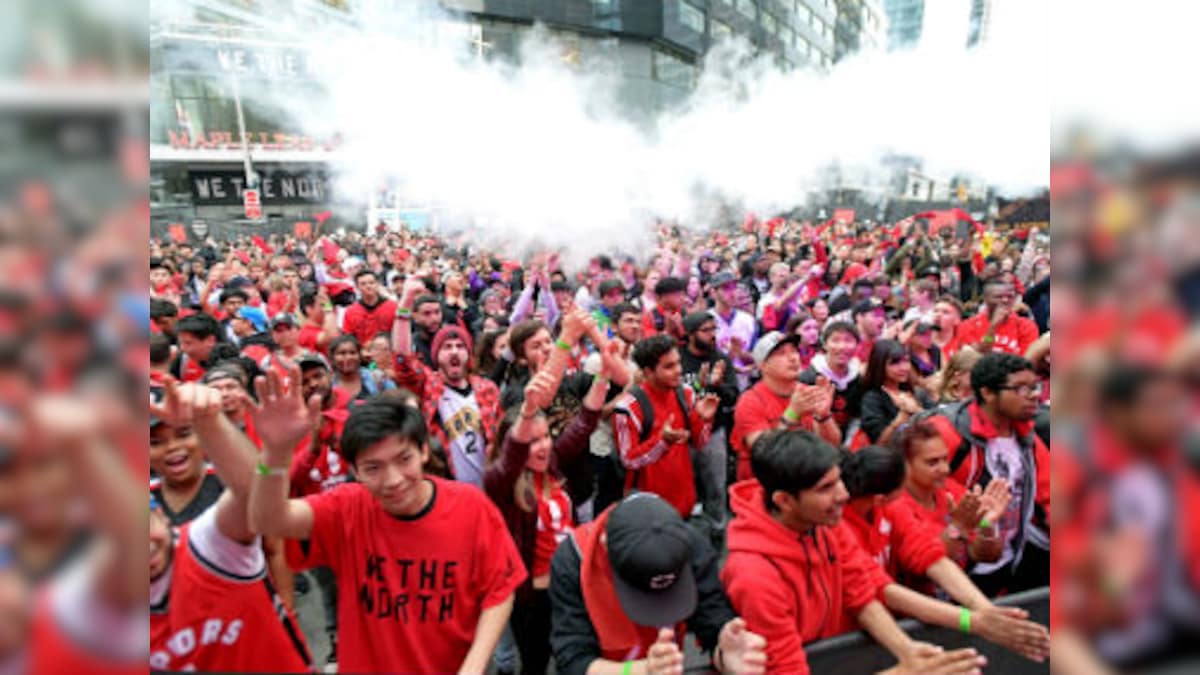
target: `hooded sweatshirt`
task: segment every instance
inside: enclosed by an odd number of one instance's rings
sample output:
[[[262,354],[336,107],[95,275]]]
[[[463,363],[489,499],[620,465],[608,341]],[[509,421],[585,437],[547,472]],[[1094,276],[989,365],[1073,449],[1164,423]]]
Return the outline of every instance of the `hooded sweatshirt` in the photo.
[[[882,598],[883,588],[891,581],[878,565],[872,561],[854,541],[854,535],[843,526],[828,527],[820,526],[803,536],[787,528],[768,513],[764,503],[764,490],[756,480],[741,481],[730,488],[732,510],[735,514],[727,533],[729,553],[721,578],[735,611],[747,621],[748,629],[766,638],[768,660],[767,671],[805,675],[810,672],[802,645],[831,637],[856,628],[850,615],[856,614],[872,601]]]
[[[859,546],[893,577],[910,579],[925,577],[930,566],[947,555],[944,545],[938,536],[931,533],[928,527],[920,521],[908,502],[894,501],[873,510],[870,519],[865,518],[849,505],[844,508],[843,521],[856,536]]]

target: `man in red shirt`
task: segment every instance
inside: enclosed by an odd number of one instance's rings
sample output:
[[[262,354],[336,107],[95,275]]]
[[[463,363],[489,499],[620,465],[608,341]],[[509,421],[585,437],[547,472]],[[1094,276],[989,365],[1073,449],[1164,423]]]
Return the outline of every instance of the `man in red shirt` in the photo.
[[[373,271],[363,269],[356,274],[355,279],[359,294],[359,300],[347,308],[343,319],[342,332],[356,336],[360,344],[367,344],[376,334],[391,332],[397,306],[395,300],[385,299],[379,292],[379,280]]]
[[[696,502],[696,496],[690,448],[703,449],[711,432],[711,424],[719,405],[719,397],[709,393],[697,401],[695,391],[682,386],[681,360],[674,337],[659,335],[641,341],[634,347],[633,358],[643,374],[642,384],[621,395],[616,401],[613,419],[614,435],[620,461],[625,471],[625,491],[638,490],[659,494],[685,518],[689,517]]]
[[[324,353],[332,340],[340,334],[337,325],[336,314],[326,291],[322,289],[316,293],[307,293],[299,298],[299,310],[304,319],[303,324],[300,328],[297,342],[301,348],[318,353]]]
[[[971,346],[983,353],[996,351],[1023,357],[1029,347],[1038,337],[1038,329],[1033,321],[1017,315],[1012,308],[1017,297],[1011,284],[1002,278],[992,278],[983,284],[983,311],[962,323],[958,329],[958,344]]]
[[[801,370],[799,353],[796,346],[800,340],[799,336],[772,332],[762,337],[752,351],[763,378],[740,397],[735,408],[731,445],[737,455],[737,480],[751,479],[750,450],[754,443],[764,432],[774,429],[804,429],[817,432],[835,447],[841,443],[841,432],[831,413],[834,395],[834,384],[823,376],[818,376],[815,385],[802,384],[797,380]]]
[[[477,488],[424,475],[423,468],[430,455],[422,412],[402,401],[382,396],[355,406],[343,432],[341,452],[359,480],[304,499],[288,499],[287,468],[294,445],[310,430],[318,417],[318,398],[305,402],[298,387],[286,387],[283,379],[272,373],[259,386],[261,406],[256,408],[256,421],[265,449],[251,492],[250,519],[257,531],[289,539],[289,559],[296,568],[330,566],[338,582],[339,668],[349,672],[484,672],[511,612],[514,593],[528,575],[497,507]],[[287,382],[299,380],[298,368],[291,366]]]
[[[211,315],[199,313],[182,318],[177,325],[177,336],[180,353],[173,362],[170,369],[173,376],[185,382],[195,382],[201,379],[208,366],[213,349],[218,341],[221,326]]]

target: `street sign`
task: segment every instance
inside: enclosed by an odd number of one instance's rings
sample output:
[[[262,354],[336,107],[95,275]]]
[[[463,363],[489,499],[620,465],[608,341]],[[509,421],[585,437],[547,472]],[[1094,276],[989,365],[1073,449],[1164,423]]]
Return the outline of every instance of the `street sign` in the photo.
[[[243,193],[243,201],[246,218],[252,220],[258,220],[262,218],[262,211],[259,191],[256,189],[246,189]]]

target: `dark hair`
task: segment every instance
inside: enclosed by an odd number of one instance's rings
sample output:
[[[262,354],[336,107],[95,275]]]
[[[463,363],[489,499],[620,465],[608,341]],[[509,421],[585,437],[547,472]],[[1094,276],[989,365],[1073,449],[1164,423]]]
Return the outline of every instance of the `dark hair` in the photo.
[[[1127,407],[1133,405],[1146,388],[1161,381],[1168,381],[1174,377],[1158,368],[1128,364],[1120,364],[1112,367],[1102,378],[1099,384],[1099,402],[1104,407]]]
[[[683,279],[676,277],[666,277],[659,280],[656,284],[654,290],[656,296],[661,295],[685,291],[688,283]]]
[[[911,459],[916,447],[916,443],[934,438],[942,437],[936,426],[928,419],[919,419],[900,426],[890,439],[889,445],[892,449],[901,454],[907,459]]]
[[[299,302],[299,309],[302,314],[307,315],[309,309],[317,302],[317,295],[314,293],[306,293],[300,295]]]
[[[514,360],[524,359],[524,350],[526,342],[543,329],[549,332],[549,328],[543,321],[534,319],[529,319],[517,323],[511,329],[509,341],[509,349],[513,355]]]
[[[171,357],[171,340],[165,334],[159,333],[151,333],[149,341],[149,363],[153,365],[160,365],[169,361]]]
[[[402,397],[374,397],[352,407],[342,434],[340,449],[342,457],[353,467],[361,452],[394,435],[403,441],[410,441],[419,448],[425,444],[427,436],[425,421],[421,411],[407,404]]]
[[[1034,371],[1033,365],[1027,360],[1013,354],[992,352],[985,355],[977,362],[971,372],[971,385],[976,401],[982,403],[983,399],[981,393],[983,389],[988,389],[996,393],[1000,392],[1007,384],[1009,375],[1027,370]]]
[[[228,300],[235,297],[240,297],[244,303],[249,303],[249,294],[239,288],[234,288],[232,289],[227,289],[222,291],[219,297],[220,304],[224,304]]]
[[[497,339],[506,333],[506,329],[501,328],[488,331],[484,331],[475,344],[475,355],[474,362],[476,365],[476,371],[486,375],[490,374],[497,361],[492,357],[492,351]]]
[[[903,454],[888,447],[869,445],[853,453],[844,452],[840,464],[843,483],[852,498],[877,495],[885,495],[894,491],[904,483],[906,468]]]
[[[173,317],[178,315],[178,307],[172,302],[159,298],[151,298],[149,306],[151,319],[155,319],[169,317]]]
[[[361,345],[354,334],[341,334],[331,340],[327,348],[327,354],[332,362],[333,355],[337,348],[345,344],[351,344],[355,347],[356,353],[360,355],[361,361]]]
[[[785,326],[783,333],[786,335],[792,335],[808,320],[813,317],[809,314],[802,310],[791,316]]]
[[[852,323],[845,321],[834,321],[825,327],[821,336],[821,341],[823,346],[835,333],[841,332],[850,334],[857,341],[862,341],[856,328]]]
[[[801,491],[813,488],[840,460],[840,451],[812,432],[800,430],[796,431],[772,430],[764,433],[756,440],[751,449],[751,467],[754,476],[763,487],[766,508],[772,512],[775,508],[770,498],[774,492],[779,491],[794,495]]]
[[[896,341],[888,339],[879,339],[873,344],[863,379],[864,392],[881,387],[886,381],[886,374],[887,366],[894,361],[907,358],[907,351],[903,345]]]
[[[354,276],[355,285],[357,286],[360,278],[366,275],[370,275],[378,280],[378,275],[372,270],[368,268],[363,268],[358,271]]]
[[[613,308],[610,314],[613,323],[618,323],[623,315],[630,314],[638,315],[640,318],[641,312],[633,303],[623,302]]]
[[[420,295],[416,298],[413,304],[413,310],[416,311],[423,305],[429,303],[436,303],[440,305],[441,301],[436,295],[428,294],[429,293]]]
[[[632,358],[638,367],[644,369],[654,369],[664,356],[677,347],[676,339],[668,335],[660,334],[640,341],[633,347]]]
[[[159,257],[152,257],[149,261],[149,269],[153,270],[158,268],[169,269],[164,263],[163,259]]]
[[[221,326],[213,316],[203,313],[197,313],[181,318],[176,326],[176,333],[188,333],[202,340],[209,337],[215,337],[219,338]]]
[[[927,278],[923,278],[918,280],[914,286],[914,292],[921,292],[933,295],[938,291],[938,284]]]
[[[870,287],[873,289],[876,285],[875,281],[868,277],[860,277],[853,282],[852,287],[852,292],[863,287]]]
[[[1007,280],[1001,275],[996,275],[983,280],[981,287],[984,291],[990,287],[1005,286],[1012,286],[1011,282]]]

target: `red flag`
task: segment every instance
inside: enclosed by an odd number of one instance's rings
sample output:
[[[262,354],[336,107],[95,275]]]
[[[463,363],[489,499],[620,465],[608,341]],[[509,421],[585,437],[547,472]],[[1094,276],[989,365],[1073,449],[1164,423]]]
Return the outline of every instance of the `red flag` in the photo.
[[[269,246],[261,236],[255,235],[251,237],[252,243],[266,255],[273,253],[273,249]]]
[[[318,224],[322,224],[331,217],[332,213],[328,210],[327,210],[314,215],[314,219]]]

